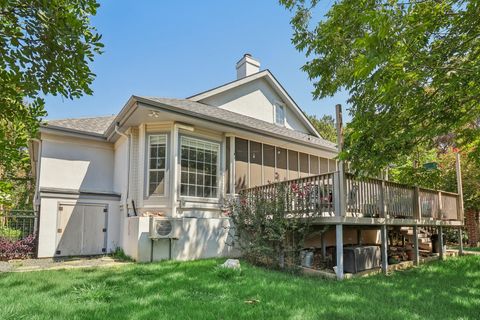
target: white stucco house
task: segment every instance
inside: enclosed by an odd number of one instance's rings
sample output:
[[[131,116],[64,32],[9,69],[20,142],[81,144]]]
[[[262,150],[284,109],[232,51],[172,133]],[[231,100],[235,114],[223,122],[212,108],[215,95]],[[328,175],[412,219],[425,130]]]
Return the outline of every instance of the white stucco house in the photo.
[[[35,205],[39,213],[38,257],[46,257],[101,254],[110,252],[118,247],[138,261],[169,259],[182,260],[233,255],[234,251],[228,244],[229,219],[222,210],[225,199],[244,188],[265,184],[270,181],[291,179],[335,171],[337,150],[334,144],[323,139],[308,120],[304,113],[269,70],[260,70],[259,62],[246,53],[236,65],[237,79],[233,81],[183,99],[132,96],[117,115],[104,117],[52,120],[41,127],[38,138],[33,141],[31,151],[36,179]],[[170,221],[166,224],[149,226],[155,220]],[[165,232],[165,236],[155,237],[154,232]]]

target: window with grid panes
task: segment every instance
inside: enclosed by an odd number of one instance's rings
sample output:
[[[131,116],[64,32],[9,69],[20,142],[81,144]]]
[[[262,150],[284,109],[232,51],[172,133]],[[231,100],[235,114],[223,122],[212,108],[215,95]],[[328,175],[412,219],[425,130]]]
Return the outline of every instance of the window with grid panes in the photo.
[[[165,193],[165,181],[166,159],[166,142],[167,138],[166,135],[149,135],[149,153],[148,176],[148,196],[163,196]]]
[[[181,137],[181,186],[180,195],[192,197],[214,198],[218,198],[218,175],[219,157],[220,145],[217,143],[210,142],[194,138],[186,137]]]

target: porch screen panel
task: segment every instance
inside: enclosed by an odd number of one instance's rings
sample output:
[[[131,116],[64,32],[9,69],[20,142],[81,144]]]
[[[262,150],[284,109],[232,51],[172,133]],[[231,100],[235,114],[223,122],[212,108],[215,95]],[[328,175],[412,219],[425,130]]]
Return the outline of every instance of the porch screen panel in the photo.
[[[299,177],[298,166],[298,152],[292,151],[293,150],[288,150],[288,178],[291,179],[295,179]]]
[[[317,156],[310,155],[309,157],[310,159],[310,174],[313,175],[318,175],[319,173],[319,160]]]
[[[237,193],[244,188],[248,187],[248,140],[241,139],[239,138],[235,138],[235,192]]]
[[[263,148],[263,161],[264,179],[263,183],[265,184],[273,182],[275,182],[275,147],[270,145],[265,145],[264,143]]]
[[[250,141],[250,187],[258,186],[262,185],[262,144],[254,141]]]
[[[300,175],[301,177],[305,177],[309,175],[309,158],[308,154],[302,153],[301,152],[299,157],[300,159]]]
[[[287,150],[282,148],[276,148],[276,172],[278,176],[279,181],[283,181],[288,179],[287,172]]]
[[[326,173],[329,172],[328,167],[328,159],[323,158],[319,158],[320,160],[320,174]]]
[[[181,136],[181,196],[209,198],[218,198],[219,159],[220,144],[188,137]]]
[[[333,172],[337,170],[336,165],[336,160],[334,159],[329,159],[329,172]]]
[[[148,139],[149,144],[148,155],[148,196],[163,196],[165,193],[165,181],[166,159],[166,135],[150,135]]]
[[[230,186],[230,147],[231,149],[230,142],[231,138],[227,136],[226,140],[226,144],[225,149],[226,149],[225,166],[225,179],[226,185],[225,189],[227,194],[230,193],[231,193]]]

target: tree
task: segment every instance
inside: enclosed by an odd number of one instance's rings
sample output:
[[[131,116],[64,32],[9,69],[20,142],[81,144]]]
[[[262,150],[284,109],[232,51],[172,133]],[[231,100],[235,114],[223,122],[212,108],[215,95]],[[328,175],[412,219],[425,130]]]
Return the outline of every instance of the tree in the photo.
[[[430,1],[341,0],[333,4],[323,20],[316,22],[311,20],[319,0],[281,0],[282,5],[295,12],[291,22],[294,32],[292,41],[298,50],[304,51],[310,60],[302,68],[314,82],[314,98],[330,96],[343,89],[349,91],[352,120],[345,138],[346,150],[341,157],[350,161],[352,169],[361,173],[375,173],[405,156],[411,155],[419,146],[429,148],[437,136],[454,133],[457,146],[468,150],[473,160],[480,164],[480,129],[475,124],[480,116],[480,2],[456,0]]]
[[[94,0],[53,0],[49,1],[29,0],[2,0],[0,4],[0,179],[0,204],[13,204],[9,200],[16,181],[28,171],[28,159],[27,144],[30,138],[35,137],[42,117],[46,115],[43,96],[48,95],[59,95],[71,99],[92,93],[90,86],[95,76],[88,66],[96,54],[100,54],[103,46],[100,41],[101,37],[90,23],[90,16],[95,15],[99,4]]]
[[[324,115],[323,117],[319,118],[318,118],[314,115],[309,115],[308,118],[309,120],[324,139],[328,140],[332,142],[336,143],[337,137],[335,122],[332,116],[328,115]]]
[[[435,148],[429,149],[419,149],[412,155],[400,160],[398,164],[389,169],[389,176],[391,180],[412,185],[417,185],[428,188],[453,192],[457,192],[456,167],[456,156],[451,147],[452,143],[443,143],[437,144]],[[465,208],[477,211],[480,209],[480,168],[473,157],[470,154],[472,149],[465,149],[461,151],[461,164],[462,182]],[[421,165],[428,162],[433,162],[437,163],[437,169],[428,169]]]

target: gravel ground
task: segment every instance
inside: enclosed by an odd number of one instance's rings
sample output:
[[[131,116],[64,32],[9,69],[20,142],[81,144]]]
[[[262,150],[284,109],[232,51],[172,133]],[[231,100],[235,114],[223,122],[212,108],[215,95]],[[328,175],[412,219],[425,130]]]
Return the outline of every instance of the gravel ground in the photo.
[[[21,272],[47,270],[66,269],[83,268],[116,266],[129,264],[129,262],[119,261],[107,256],[101,257],[93,257],[71,258],[61,258],[53,259],[49,258],[39,259],[14,260],[6,261],[0,261],[0,272]]]

